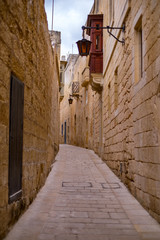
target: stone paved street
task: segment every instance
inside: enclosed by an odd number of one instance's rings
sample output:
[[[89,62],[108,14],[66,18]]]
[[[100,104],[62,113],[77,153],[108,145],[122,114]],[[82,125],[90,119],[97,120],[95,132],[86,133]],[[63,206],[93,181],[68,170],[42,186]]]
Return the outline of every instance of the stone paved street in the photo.
[[[93,151],[73,146],[65,145],[60,145],[60,150],[57,156],[56,161],[48,178],[45,185],[41,190],[33,203],[13,228],[5,239],[8,240],[94,240],[160,240],[160,226],[141,206],[120,181]]]

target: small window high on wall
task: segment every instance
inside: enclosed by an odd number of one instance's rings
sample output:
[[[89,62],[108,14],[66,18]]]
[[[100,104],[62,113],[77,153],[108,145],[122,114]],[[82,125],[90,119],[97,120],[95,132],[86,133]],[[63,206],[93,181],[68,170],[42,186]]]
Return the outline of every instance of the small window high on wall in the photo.
[[[140,80],[143,76],[143,39],[142,22],[142,15],[137,22],[135,26],[134,33],[135,42],[134,43],[134,62],[135,70],[134,68],[135,76],[135,83],[139,82]]]
[[[61,134],[63,137],[63,123],[61,126]]]
[[[111,113],[111,85],[109,82],[108,87],[108,117],[110,117]]]
[[[86,105],[88,102],[88,89],[86,87],[86,95],[85,93],[86,97]]]
[[[114,73],[114,109],[115,111],[118,107],[118,67],[117,67]]]
[[[114,22],[114,0],[109,0],[109,25],[112,26]]]

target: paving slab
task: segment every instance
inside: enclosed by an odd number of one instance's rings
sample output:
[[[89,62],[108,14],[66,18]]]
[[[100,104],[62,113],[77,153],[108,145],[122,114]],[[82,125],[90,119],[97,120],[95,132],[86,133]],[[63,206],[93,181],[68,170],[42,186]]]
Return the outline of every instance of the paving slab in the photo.
[[[14,226],[4,240],[93,240],[160,240],[160,226],[139,203],[130,193],[126,187],[101,159],[92,151],[78,147],[67,145],[60,145],[60,149],[55,162],[43,188],[41,189],[36,198],[29,208]]]

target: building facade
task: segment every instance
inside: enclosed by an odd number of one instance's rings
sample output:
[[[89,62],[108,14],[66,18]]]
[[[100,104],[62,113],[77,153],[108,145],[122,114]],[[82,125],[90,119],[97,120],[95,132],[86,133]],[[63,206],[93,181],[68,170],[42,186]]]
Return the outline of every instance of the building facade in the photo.
[[[62,101],[60,103],[60,142],[63,143],[71,144],[72,134],[71,128],[72,124],[72,114],[71,112],[72,108],[70,106],[68,101],[69,97],[72,93],[72,84],[74,76],[74,70],[75,64],[77,60],[78,55],[76,54],[70,54],[68,57],[67,62],[61,61],[61,65],[63,70],[62,81],[64,84],[63,88],[61,91],[63,90],[64,94],[62,95],[63,97]],[[65,65],[65,71],[64,68],[64,63]]]
[[[38,191],[42,187],[49,172],[55,156],[58,150],[59,140],[59,70],[56,62],[58,61],[56,53],[52,48],[47,23],[43,0],[37,1],[6,1],[2,0],[0,4],[0,70],[1,74],[0,79],[0,238],[3,238],[5,234],[11,226],[34,199]]]
[[[159,24],[160,2],[157,0],[151,1],[117,0],[95,0],[93,7],[88,16],[86,27],[96,26],[95,31],[87,30],[86,34],[93,41],[89,57],[79,57],[76,62],[74,67],[76,79],[79,83],[80,89],[78,101],[74,99],[72,105],[68,107],[71,111],[72,123],[69,134],[73,136],[69,143],[92,149],[100,156],[113,171],[128,187],[132,193],[149,212],[154,218],[160,222],[160,115],[160,51]],[[110,30],[110,32],[120,40],[125,40],[124,44],[118,41],[108,33],[106,29],[102,31],[97,27],[102,26],[121,27],[125,26],[125,32],[120,29]]]
[[[67,63],[65,56],[62,56],[60,63],[60,100],[61,102],[64,97],[64,87],[65,77],[64,76],[65,70]]]

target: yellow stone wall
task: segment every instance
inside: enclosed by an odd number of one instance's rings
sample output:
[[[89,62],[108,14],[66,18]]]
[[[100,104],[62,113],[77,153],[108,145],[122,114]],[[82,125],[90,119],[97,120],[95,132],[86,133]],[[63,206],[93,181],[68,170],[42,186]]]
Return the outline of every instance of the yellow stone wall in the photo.
[[[22,212],[34,199],[38,191],[43,185],[50,170],[51,165],[58,150],[59,138],[59,107],[58,103],[59,95],[59,75],[57,66],[55,63],[57,60],[51,46],[43,0],[37,1],[17,1],[1,0],[0,3],[0,89],[0,234],[1,238]],[[18,201],[8,205],[8,168],[9,146],[9,125],[10,91],[10,80],[11,72],[19,78],[24,84],[24,118],[23,141],[23,151],[22,198]]]
[[[69,55],[68,61],[65,72],[64,97],[60,104],[60,135],[61,143],[64,143],[64,135],[65,121],[66,123],[66,143],[75,145],[87,148],[92,148],[93,142],[93,100],[94,94],[89,83],[89,78],[88,59],[80,57]],[[68,100],[70,93],[72,96],[72,82],[79,82],[79,98],[73,97],[73,103],[69,106]],[[84,74],[88,80],[85,83],[85,87],[81,87],[84,82]],[[62,124],[63,126],[63,135],[62,132]],[[85,68],[86,72],[84,73]]]
[[[71,132],[71,128],[73,124],[72,117],[71,118],[73,105],[69,105],[68,98],[69,100],[69,95],[72,94],[72,83],[74,75],[75,62],[77,61],[77,54],[70,54],[67,60],[67,63],[66,68],[64,74],[64,97],[60,103],[60,141],[61,143],[65,143],[65,121],[66,123],[66,143],[69,144],[73,143],[73,132]],[[61,129],[63,128],[63,130]],[[62,126],[63,124],[63,127]]]
[[[103,93],[103,135],[105,142],[103,157],[106,162],[112,169],[124,182],[145,208],[160,222],[160,143],[159,139],[160,135],[160,113],[159,108],[160,102],[159,98],[160,74],[160,70],[159,66],[160,60],[160,55],[158,50],[160,46],[159,31],[159,24],[160,2],[156,0],[152,1],[132,1],[122,0],[120,1],[113,1],[114,5],[114,14],[113,18],[114,26],[121,26],[124,22],[126,26],[125,33],[114,31],[119,38],[125,37],[125,45],[123,46],[111,37],[104,33],[104,71],[103,75],[104,79]],[[142,30],[142,76],[137,77],[137,73],[140,62],[138,58],[139,45],[137,43],[137,29],[140,21]],[[106,25],[110,25],[109,20],[109,13],[107,17],[104,7],[104,1],[99,1],[101,11],[104,13],[104,20]]]
[[[79,71],[79,82],[84,86],[79,90],[82,95],[82,104],[74,99],[71,109],[72,126],[70,130],[72,137],[71,144],[75,144],[82,147],[87,147],[93,150],[100,155],[107,164],[115,173],[128,187],[132,193],[149,212],[154,217],[160,222],[160,122],[160,39],[159,21],[160,5],[160,0],[151,1],[122,0],[105,1],[98,0],[92,10],[92,14],[103,14],[103,25],[115,26],[122,27],[125,22],[125,34],[120,30],[112,30],[112,33],[121,40],[125,37],[125,44],[123,45],[110,36],[106,30],[103,31],[103,74],[102,78],[103,86],[103,91],[93,91],[91,87],[88,83],[92,83],[93,80],[88,73],[89,82],[85,85],[86,77],[83,73],[88,65],[88,58],[80,57],[75,64],[74,73],[76,77]],[[85,102],[86,96],[86,88],[88,88],[88,103]],[[75,132],[74,118],[76,113],[76,135]],[[142,31],[142,44],[140,42],[140,37]],[[142,54],[142,63],[140,60],[140,54]],[[108,5],[112,2],[112,8]],[[88,137],[88,144],[85,143]],[[141,44],[142,46],[142,52],[140,48]],[[138,67],[142,64],[142,68]]]

